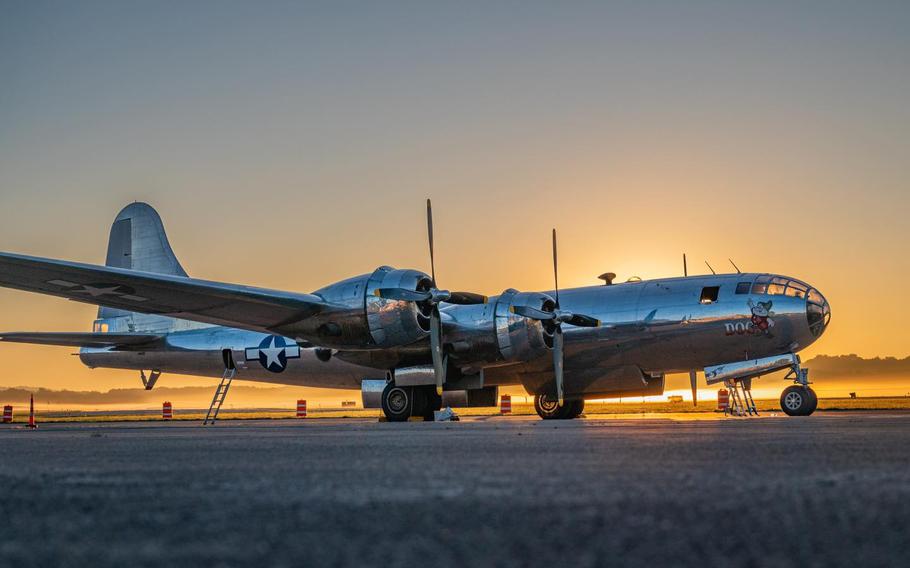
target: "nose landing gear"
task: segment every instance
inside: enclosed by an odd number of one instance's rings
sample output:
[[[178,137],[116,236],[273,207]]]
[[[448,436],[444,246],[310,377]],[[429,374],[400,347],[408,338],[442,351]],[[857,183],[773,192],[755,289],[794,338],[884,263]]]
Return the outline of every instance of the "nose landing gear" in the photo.
[[[798,362],[791,367],[785,378],[792,378],[796,384],[785,389],[781,395],[780,404],[783,412],[790,416],[809,416],[816,410],[818,403],[818,397],[814,390],[809,387],[808,373],[808,369],[802,369]]]
[[[782,410],[789,416],[807,416],[812,414],[817,407],[818,401],[817,395],[811,388],[798,385],[792,385],[783,391],[780,400]]]

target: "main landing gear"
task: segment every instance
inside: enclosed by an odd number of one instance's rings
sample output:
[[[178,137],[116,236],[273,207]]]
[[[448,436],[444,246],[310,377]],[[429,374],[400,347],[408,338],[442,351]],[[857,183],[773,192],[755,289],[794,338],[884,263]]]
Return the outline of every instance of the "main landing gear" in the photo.
[[[565,401],[564,405],[560,406],[557,400],[549,398],[545,395],[536,395],[534,401],[535,409],[540,417],[545,420],[558,419],[573,419],[579,417],[582,413],[586,402],[582,399]]]
[[[384,414],[389,422],[404,422],[413,417],[432,421],[434,412],[441,409],[442,400],[436,391],[435,385],[410,386],[396,386],[393,382],[389,382],[382,393],[381,406]]]
[[[808,369],[802,369],[798,363],[793,365],[785,378],[792,378],[796,384],[785,389],[781,395],[780,404],[783,411],[790,416],[809,416],[816,410],[818,403],[818,398],[814,390],[809,387],[808,374]]]

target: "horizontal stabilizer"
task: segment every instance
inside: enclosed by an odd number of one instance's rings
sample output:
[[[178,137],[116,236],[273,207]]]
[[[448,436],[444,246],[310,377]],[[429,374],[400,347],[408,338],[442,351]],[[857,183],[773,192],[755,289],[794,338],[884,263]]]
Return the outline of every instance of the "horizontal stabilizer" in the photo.
[[[108,347],[131,347],[149,344],[164,338],[164,335],[133,333],[51,332],[47,333],[35,332],[17,332],[15,333],[0,334],[0,341],[8,342],[73,347],[103,348]]]

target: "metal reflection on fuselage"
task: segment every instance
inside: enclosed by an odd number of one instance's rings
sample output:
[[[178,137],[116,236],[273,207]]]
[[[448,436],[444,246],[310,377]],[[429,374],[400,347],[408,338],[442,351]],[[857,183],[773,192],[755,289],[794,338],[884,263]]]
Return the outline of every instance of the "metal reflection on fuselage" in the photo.
[[[591,394],[591,388],[604,389],[603,384],[620,369],[640,368],[647,393],[653,391],[646,378],[728,363],[794,353],[808,346],[822,334],[831,314],[827,303],[817,290],[797,280],[765,274],[732,274],[664,279],[562,290],[559,298],[564,309],[597,317],[603,324],[598,328],[580,328],[565,324],[566,353],[565,370],[566,392],[575,395]],[[367,359],[343,351],[325,361],[317,357],[313,349],[299,349],[299,358],[274,356],[270,369],[260,363],[261,346],[275,349],[267,335],[228,328],[189,326],[196,328],[169,334],[166,348],[146,351],[83,349],[82,360],[91,367],[154,368],[175,373],[220,377],[222,370],[221,350],[230,349],[241,364],[237,378],[284,384],[359,389],[359,382],[400,364],[418,364],[427,347],[425,338],[391,352],[396,359]],[[529,391],[546,390],[552,374],[551,358],[545,350],[526,361],[494,363],[489,349],[498,345],[495,307],[498,297],[491,297],[489,306],[442,306],[444,333],[458,343],[450,345],[452,364],[464,369],[484,368],[487,385],[523,384]],[[823,327],[810,318],[816,305]],[[486,327],[485,318],[493,318]],[[288,346],[294,339],[285,338]],[[257,349],[256,357],[248,356]]]

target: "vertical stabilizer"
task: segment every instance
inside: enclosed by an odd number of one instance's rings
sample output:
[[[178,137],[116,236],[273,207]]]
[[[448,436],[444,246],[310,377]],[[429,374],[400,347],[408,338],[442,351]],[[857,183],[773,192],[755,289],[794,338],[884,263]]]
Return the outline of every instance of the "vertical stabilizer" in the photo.
[[[145,203],[135,202],[124,208],[117,216],[111,228],[105,266],[154,273],[181,276],[188,276],[174,253],[167,238],[162,221],[155,209]],[[99,319],[115,318],[130,315],[130,312],[104,307],[100,307],[98,315]]]
[[[111,229],[106,262],[106,266],[170,275],[187,276],[172,250],[159,215],[152,207],[144,203],[136,202],[123,209],[116,218]]]

